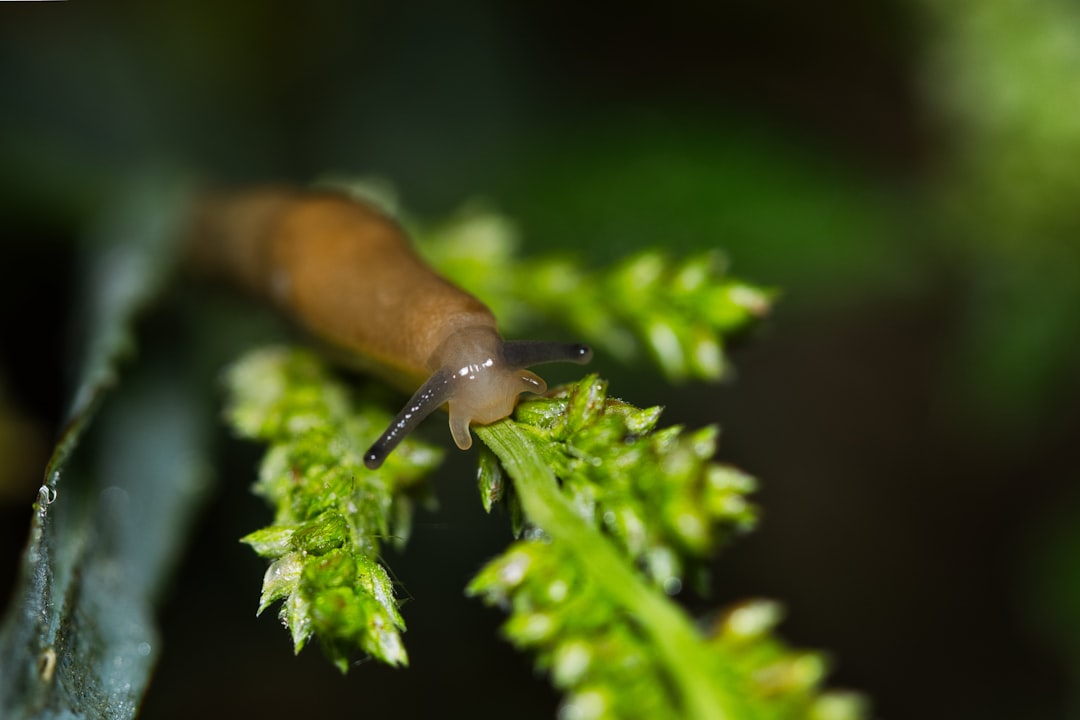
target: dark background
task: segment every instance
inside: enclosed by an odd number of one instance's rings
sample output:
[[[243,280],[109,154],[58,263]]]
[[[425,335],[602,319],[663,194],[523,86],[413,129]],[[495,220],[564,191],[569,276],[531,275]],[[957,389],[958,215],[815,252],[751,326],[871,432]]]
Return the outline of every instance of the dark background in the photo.
[[[519,223],[527,253],[573,249],[598,265],[644,247],[725,250],[736,275],[783,290],[774,315],[733,349],[736,377],[720,386],[666,387],[657,373],[599,362],[615,393],[639,405],[666,403],[668,422],[723,425],[722,456],[761,479],[762,526],[718,558],[714,580],[716,603],[757,595],[781,599],[789,611],[781,632],[794,644],[827,650],[836,663],[831,684],[866,691],[883,718],[1074,718],[1080,638],[1080,502],[1075,465],[1080,254],[1077,247],[1080,134],[1080,23],[1069,3],[1040,0],[1014,19],[1004,0],[951,4],[947,11],[912,2],[633,3],[609,7],[565,2],[267,3],[242,0],[205,7],[186,2],[3,3],[0,13],[0,598],[9,594],[46,453],[64,405],[69,369],[63,340],[79,265],[72,247],[112,190],[133,173],[155,167],[236,183],[281,179],[304,182],[329,172],[382,177],[392,182],[412,214],[438,219],[478,196]],[[293,659],[287,635],[271,616],[253,619],[262,563],[235,539],[266,521],[267,511],[248,491],[258,450],[220,438],[220,479],[162,609],[165,651],[144,707],[146,717],[392,713],[398,716],[553,717],[557,700],[524,659],[496,637],[500,615],[462,597],[464,583],[509,537],[504,516],[485,517],[475,497],[470,457],[455,455],[435,484],[440,510],[420,514],[408,551],[389,560],[405,591],[411,668],[396,672],[368,662],[341,678],[312,647]]]

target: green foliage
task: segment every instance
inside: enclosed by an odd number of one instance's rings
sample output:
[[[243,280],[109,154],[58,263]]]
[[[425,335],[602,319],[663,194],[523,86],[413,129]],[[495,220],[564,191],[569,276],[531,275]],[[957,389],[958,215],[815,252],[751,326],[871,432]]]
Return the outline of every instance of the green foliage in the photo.
[[[516,646],[536,652],[538,666],[548,671],[554,684],[567,693],[563,717],[846,718],[862,717],[862,701],[854,696],[819,692],[826,665],[821,655],[790,650],[770,633],[780,614],[773,603],[751,603],[735,609],[704,634],[660,591],[678,592],[682,559],[707,557],[727,534],[750,527],[754,517],[745,496],[754,486],[746,475],[712,462],[715,435],[711,429],[687,434],[679,427],[653,431],[659,412],[606,398],[605,384],[592,375],[551,397],[526,401],[511,419],[475,430],[500,461],[532,530],[487,566],[471,581],[468,591],[511,612],[503,631]]]
[[[537,662],[567,694],[565,717],[859,718],[859,698],[819,692],[826,664],[818,654],[790,650],[770,632],[780,614],[774,605],[759,602],[738,607],[703,633],[667,596],[681,590],[684,576],[709,557],[724,540],[753,526],[754,512],[746,497],[755,485],[747,475],[713,461],[716,430],[656,429],[660,409],[641,409],[607,396],[606,383],[593,374],[553,394],[521,402],[514,418],[474,429],[489,449],[481,455],[480,488],[485,507],[507,498],[524,536],[480,572],[467,590],[511,611],[504,630],[513,644],[536,653]],[[410,439],[375,473],[362,467],[362,452],[390,416],[372,406],[353,409],[349,395],[312,354],[294,350],[270,349],[253,352],[229,371],[229,420],[242,435],[270,443],[255,489],[277,509],[274,524],[243,539],[271,563],[264,579],[260,610],[281,601],[280,617],[291,630],[297,651],[314,635],[337,667],[346,671],[348,656],[359,649],[389,664],[406,663],[399,632],[403,627],[388,572],[376,562],[380,538],[407,534],[394,518],[407,517],[408,490],[438,461],[439,453]]]
[[[297,653],[313,635],[334,664],[345,673],[349,655],[358,649],[392,665],[408,663],[399,632],[405,625],[397,609],[392,580],[377,560],[382,540],[404,543],[408,535],[412,508],[408,491],[441,460],[441,451],[408,438],[378,471],[367,471],[361,459],[368,443],[391,419],[389,412],[370,404],[354,406],[345,387],[334,381],[316,357],[300,351],[274,348],[255,352],[234,365],[228,373],[230,423],[242,436],[269,443],[254,490],[275,508],[274,523],[243,538],[259,555],[272,561],[264,577],[259,612],[282,600],[279,616],[290,631]]]
[[[541,449],[544,462],[560,480],[562,489],[580,516],[606,532],[631,562],[642,569],[656,586],[674,591],[682,585],[684,558],[701,559],[709,558],[726,535],[752,528],[755,513],[745,496],[754,489],[754,480],[734,468],[711,462],[716,448],[717,429],[711,426],[689,434],[677,427],[654,431],[662,408],[640,409],[606,395],[607,382],[592,375],[550,397],[536,398],[520,404],[515,416]],[[491,469],[491,464],[481,467],[481,484]]]
[[[924,75],[935,109],[953,134],[939,180],[937,200],[946,235],[960,244],[973,268],[968,284],[971,301],[957,338],[963,352],[955,370],[957,386],[973,389],[985,417],[1022,431],[1042,432],[1033,422],[1042,407],[1054,401],[1080,361],[1080,336],[1075,331],[1075,309],[1080,302],[1080,217],[1076,200],[1080,193],[1080,115],[1072,111],[1080,102],[1080,7],[1071,0],[964,0],[950,3],[922,2],[936,30]]]
[[[579,260],[569,255],[533,257],[523,262],[515,257],[518,243],[515,228],[506,218],[474,208],[449,223],[418,236],[420,251],[445,274],[478,296],[494,310],[504,330],[516,335],[539,320],[562,325],[595,345],[598,351],[629,363],[645,351],[670,380],[702,379],[717,380],[727,372],[722,338],[768,313],[773,293],[726,275],[726,261],[714,250],[677,261],[658,251],[639,252],[602,271],[587,270]],[[528,287],[527,299],[520,289]]]

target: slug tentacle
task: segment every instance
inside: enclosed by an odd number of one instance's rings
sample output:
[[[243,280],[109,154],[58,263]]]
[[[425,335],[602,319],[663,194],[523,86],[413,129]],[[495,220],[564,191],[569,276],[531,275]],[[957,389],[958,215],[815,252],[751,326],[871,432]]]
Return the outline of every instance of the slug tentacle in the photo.
[[[470,424],[471,418],[461,410],[451,405],[449,412],[449,426],[451,435],[459,449],[466,450],[472,447],[472,439],[470,431]]]
[[[400,443],[403,438],[447,400],[452,390],[453,378],[446,370],[441,369],[433,374],[415,393],[379,438],[370,448],[364,457],[364,464],[370,469],[376,469],[381,466],[391,451]]]

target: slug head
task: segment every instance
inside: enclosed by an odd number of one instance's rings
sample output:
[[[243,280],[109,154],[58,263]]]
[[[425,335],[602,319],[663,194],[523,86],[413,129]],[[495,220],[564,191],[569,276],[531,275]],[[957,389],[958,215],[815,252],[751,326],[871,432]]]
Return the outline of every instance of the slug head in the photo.
[[[451,435],[460,449],[468,449],[472,443],[469,427],[472,423],[486,424],[510,416],[522,392],[544,393],[547,383],[525,367],[548,362],[566,361],[584,363],[591,359],[592,351],[586,345],[530,341],[504,342],[493,327],[475,326],[462,329],[453,334],[433,353],[430,364],[438,368],[413,396],[383,434],[365,454],[365,465],[371,469],[378,468],[398,443],[425,418],[444,403],[448,404]]]

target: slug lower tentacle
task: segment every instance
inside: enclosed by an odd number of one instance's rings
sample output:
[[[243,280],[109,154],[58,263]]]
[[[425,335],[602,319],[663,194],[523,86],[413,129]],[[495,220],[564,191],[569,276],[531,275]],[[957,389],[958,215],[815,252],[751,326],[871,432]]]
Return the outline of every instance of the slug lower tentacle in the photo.
[[[331,193],[307,193],[277,188],[210,197],[199,206],[188,246],[194,264],[214,274],[225,276],[268,299],[320,338],[352,354],[404,385],[421,386],[365,456],[366,467],[377,469],[398,443],[435,409],[448,405],[451,434],[462,450],[471,447],[470,425],[491,423],[511,414],[522,392],[543,393],[547,387],[542,379],[524,368],[552,361],[588,362],[592,351],[585,345],[534,341],[502,341],[492,314],[480,301],[434,273],[412,250],[401,227],[374,207],[342,195]]]

